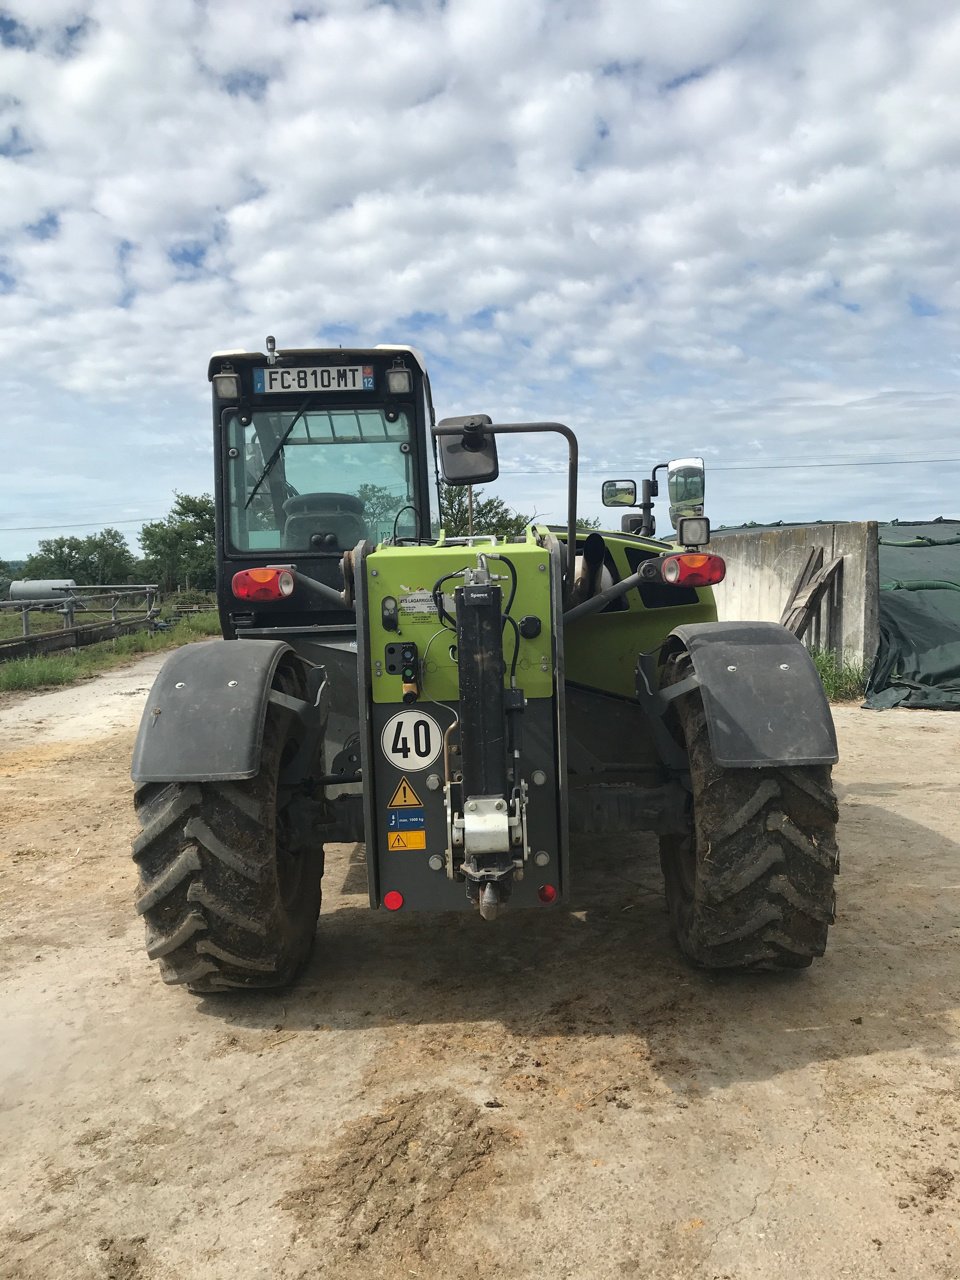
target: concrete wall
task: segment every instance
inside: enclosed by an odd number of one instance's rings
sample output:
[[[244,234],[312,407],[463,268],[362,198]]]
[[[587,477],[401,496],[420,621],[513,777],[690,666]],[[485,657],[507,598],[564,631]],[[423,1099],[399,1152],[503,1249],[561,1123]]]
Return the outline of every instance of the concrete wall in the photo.
[[[837,555],[844,556],[841,568],[804,640],[807,645],[832,649],[850,660],[871,664],[878,646],[878,595],[879,589],[877,523],[872,521],[713,532],[711,547],[727,561],[727,579],[715,589],[719,620],[761,620],[778,622],[811,546],[823,548],[825,566]]]

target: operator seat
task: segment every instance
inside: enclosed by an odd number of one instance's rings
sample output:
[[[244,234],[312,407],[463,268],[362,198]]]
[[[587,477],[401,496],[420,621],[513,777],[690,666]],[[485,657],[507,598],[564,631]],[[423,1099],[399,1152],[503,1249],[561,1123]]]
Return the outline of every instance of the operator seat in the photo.
[[[349,550],[368,537],[368,530],[363,517],[364,508],[361,500],[354,495],[341,493],[309,493],[293,496],[283,503],[285,518],[282,535],[283,549],[308,550]]]

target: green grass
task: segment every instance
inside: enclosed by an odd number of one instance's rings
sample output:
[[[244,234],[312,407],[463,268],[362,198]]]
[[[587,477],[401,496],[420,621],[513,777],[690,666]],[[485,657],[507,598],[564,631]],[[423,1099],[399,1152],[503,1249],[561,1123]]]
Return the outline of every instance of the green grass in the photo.
[[[36,634],[63,629],[63,616],[57,612],[51,611],[30,611],[30,626],[32,634]],[[0,613],[0,639],[17,638],[22,637],[22,617],[19,611],[3,609]]]
[[[864,664],[851,662],[830,651],[822,650],[812,650],[811,654],[824,686],[829,702],[840,702],[863,699],[866,690],[867,672]]]
[[[219,618],[215,612],[186,615],[168,631],[153,633],[143,630],[74,651],[42,655],[0,663],[0,692],[34,690],[71,684],[110,669],[125,665],[140,655],[172,649],[189,642],[220,634]],[[867,673],[864,665],[848,661],[829,651],[813,650],[811,654],[830,702],[861,700],[865,694]]]
[[[152,633],[146,630],[131,633],[77,650],[46,654],[0,663],[0,692],[33,690],[68,685],[113,668],[125,665],[141,655],[172,649],[189,642],[221,634],[217,613],[203,613],[186,617],[168,631]]]

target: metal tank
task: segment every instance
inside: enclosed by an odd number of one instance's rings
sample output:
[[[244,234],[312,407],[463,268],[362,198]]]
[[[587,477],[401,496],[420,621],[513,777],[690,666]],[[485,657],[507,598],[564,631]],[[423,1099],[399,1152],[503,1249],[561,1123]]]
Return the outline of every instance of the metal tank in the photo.
[[[67,596],[78,586],[74,579],[52,579],[50,580],[18,580],[11,582],[8,595],[9,600],[28,601],[51,601],[62,600]]]

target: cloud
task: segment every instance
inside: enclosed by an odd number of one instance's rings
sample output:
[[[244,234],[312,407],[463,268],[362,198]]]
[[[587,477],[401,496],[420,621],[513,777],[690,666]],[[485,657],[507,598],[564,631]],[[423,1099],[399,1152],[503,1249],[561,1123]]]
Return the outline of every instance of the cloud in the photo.
[[[599,478],[608,465],[641,473],[668,455],[701,451],[713,466],[711,511],[717,521],[872,514],[930,516],[955,511],[956,464],[758,472],[728,468],[848,458],[954,457],[956,432],[960,230],[949,213],[960,195],[956,76],[960,17],[946,4],[822,0],[798,8],[747,0],[705,6],[692,0],[584,0],[284,3],[179,0],[148,10],[111,1],[13,0],[0,27],[0,336],[8,437],[5,526],[108,518],[128,509],[151,517],[168,508],[173,492],[211,488],[205,364],[212,349],[260,346],[267,331],[285,345],[412,340],[428,353],[438,409],[563,419],[582,432],[584,510],[598,511]],[[525,475],[502,479],[503,496],[558,518],[564,507],[560,477],[538,475],[539,453]],[[0,556],[29,551],[37,535],[2,534]]]

